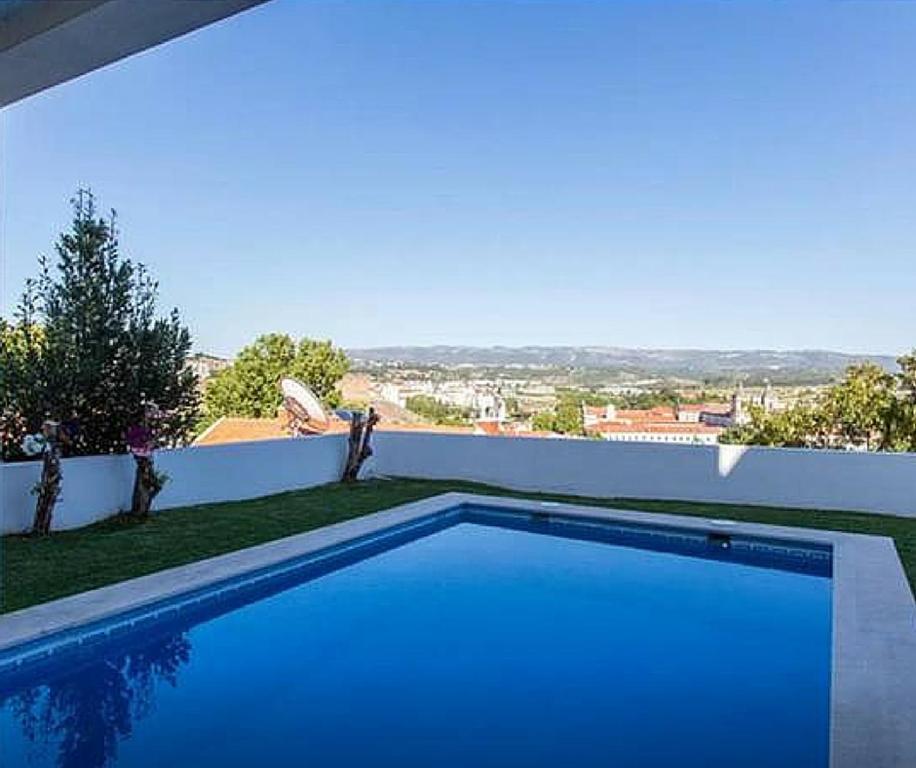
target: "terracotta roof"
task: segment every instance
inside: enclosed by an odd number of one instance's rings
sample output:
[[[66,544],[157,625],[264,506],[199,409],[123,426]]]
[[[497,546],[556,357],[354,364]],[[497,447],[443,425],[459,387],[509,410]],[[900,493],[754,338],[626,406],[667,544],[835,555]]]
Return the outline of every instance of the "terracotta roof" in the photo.
[[[277,418],[269,419],[223,417],[218,420],[194,441],[194,445],[211,445],[227,443],[263,440],[276,439],[289,436],[285,429],[283,420]]]
[[[649,409],[625,409],[616,411],[616,420],[625,421],[676,421],[676,413],[674,407],[664,406],[657,406]]]
[[[194,445],[210,445],[287,438],[291,437],[282,418],[266,419],[231,417],[223,417],[216,422],[194,441]],[[450,426],[426,424],[412,424],[390,423],[383,420],[374,429],[379,432],[422,432],[472,434],[474,430],[471,426]],[[329,428],[325,434],[341,434],[349,431],[349,423],[338,419],[332,419]]]

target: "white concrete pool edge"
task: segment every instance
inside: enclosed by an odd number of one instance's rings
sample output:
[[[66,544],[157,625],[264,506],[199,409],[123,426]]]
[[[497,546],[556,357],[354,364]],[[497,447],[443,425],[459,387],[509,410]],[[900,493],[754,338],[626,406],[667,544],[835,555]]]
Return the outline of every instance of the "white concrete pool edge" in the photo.
[[[205,588],[383,530],[444,512],[461,504],[479,504],[516,511],[529,511],[536,506],[553,514],[699,531],[712,531],[806,543],[829,544],[833,549],[833,646],[831,699],[830,768],[912,768],[916,761],[916,606],[893,542],[890,538],[733,521],[724,528],[718,520],[459,493],[448,493],[242,550],[181,566],[0,616],[0,653],[16,647]]]

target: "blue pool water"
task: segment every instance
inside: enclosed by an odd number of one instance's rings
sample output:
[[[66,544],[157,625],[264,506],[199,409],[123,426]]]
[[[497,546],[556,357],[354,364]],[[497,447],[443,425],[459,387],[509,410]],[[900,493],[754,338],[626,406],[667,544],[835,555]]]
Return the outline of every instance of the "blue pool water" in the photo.
[[[4,768],[59,765],[63,768],[217,766],[463,767],[770,768],[826,768],[828,762],[831,596],[829,554],[672,537],[641,530],[558,523],[470,510],[403,537],[393,548],[358,551],[277,581],[168,614],[136,629],[55,653],[50,659],[0,671],[0,763]]]

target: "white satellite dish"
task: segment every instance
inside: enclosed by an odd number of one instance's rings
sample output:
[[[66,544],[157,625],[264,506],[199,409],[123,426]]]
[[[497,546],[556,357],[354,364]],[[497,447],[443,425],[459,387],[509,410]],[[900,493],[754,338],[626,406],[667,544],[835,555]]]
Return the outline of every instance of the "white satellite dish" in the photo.
[[[291,425],[297,432],[306,433],[323,433],[330,427],[330,421],[317,397],[307,386],[292,378],[283,378],[280,383],[280,387],[283,397],[283,406],[291,416]]]

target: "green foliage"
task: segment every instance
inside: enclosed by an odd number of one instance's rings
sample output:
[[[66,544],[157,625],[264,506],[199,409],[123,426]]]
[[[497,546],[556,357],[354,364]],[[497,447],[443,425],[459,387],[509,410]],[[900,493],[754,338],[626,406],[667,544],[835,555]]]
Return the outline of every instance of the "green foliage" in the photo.
[[[575,436],[584,436],[584,424],[582,410],[582,394],[574,391],[565,391],[559,393],[556,406],[553,410],[537,413],[532,420],[532,429],[539,431],[546,431]]]
[[[675,390],[667,388],[660,390],[609,396],[589,390],[569,388],[557,390],[557,402],[553,410],[538,413],[533,417],[532,428],[538,431],[547,431],[563,434],[580,436],[585,434],[582,410],[582,405],[602,407],[611,404],[619,408],[634,409],[647,409],[659,406],[673,406],[679,402],[690,402],[691,398],[682,398]]]
[[[74,218],[70,230],[59,237],[54,262],[41,257],[39,279],[28,282],[13,323],[0,327],[0,413],[2,424],[4,458],[18,458],[18,444],[25,432],[36,432],[46,418],[78,425],[78,429],[66,452],[77,455],[125,452],[125,430],[142,419],[146,403],[154,402],[165,412],[159,434],[165,444],[181,444],[189,438],[198,409],[197,379],[186,364],[192,341],[176,310],[164,318],[157,315],[158,286],[143,266],[121,256],[114,213],[106,220],[97,216],[92,194],[81,190],[73,201]]]
[[[536,431],[547,432],[553,432],[555,424],[555,413],[552,411],[542,411],[537,413],[533,416],[531,421],[532,429]]]
[[[207,424],[223,416],[232,416],[256,418],[275,417],[283,399],[277,386],[282,377],[292,377],[304,383],[329,407],[336,407],[341,400],[337,385],[349,368],[349,362],[344,351],[333,346],[330,341],[318,341],[305,338],[297,343],[288,334],[273,333],[262,336],[241,351],[233,364],[216,375],[207,384],[204,397],[204,408]]]
[[[665,389],[624,394],[616,396],[611,399],[615,406],[626,409],[649,409],[661,406],[675,406],[679,401],[686,402],[686,400],[679,398],[678,393],[671,389]]]
[[[831,387],[812,403],[800,403],[784,411],[768,413],[759,408],[750,408],[750,423],[728,429],[721,438],[722,442],[791,447],[806,447],[863,448],[867,450],[916,450],[916,353],[903,356],[898,360],[901,370],[896,376],[871,363],[849,366],[843,380]]]
[[[720,436],[720,442],[788,447],[822,447],[825,443],[828,426],[823,409],[819,407],[806,404],[798,404],[783,411],[767,412],[757,405],[750,408],[751,421],[747,424],[731,427]]]
[[[0,459],[7,460],[22,457],[20,443],[25,434],[38,431],[36,421],[33,416],[44,411],[45,392],[42,387],[42,362],[45,346],[45,336],[42,328],[34,322],[34,299],[29,295],[27,305],[23,302],[17,313],[16,323],[10,324],[0,318]]]
[[[826,420],[835,435],[842,443],[855,446],[863,446],[867,449],[884,448],[893,440],[896,379],[877,365],[867,363],[848,368],[844,380],[828,390],[822,404]]]
[[[514,418],[519,418],[522,414],[522,407],[517,397],[506,397],[505,402],[506,412],[509,417]]]
[[[604,394],[587,389],[573,388],[561,388],[557,387],[556,394],[558,403],[564,401],[574,401],[580,405],[603,407],[611,403],[615,402],[615,398]]]
[[[888,442],[889,449],[907,451],[916,451],[916,351],[899,357],[897,362],[901,369],[897,377],[898,392],[894,404],[893,422],[895,429]]]
[[[682,395],[676,390],[670,387],[664,387],[659,389],[612,395],[605,394],[586,389],[569,388],[565,389],[558,389],[558,399],[575,398],[577,402],[584,405],[602,407],[612,403],[616,408],[628,409],[649,409],[661,406],[673,407],[678,404],[699,403],[708,402],[711,398],[704,392],[699,392],[691,396]]]
[[[440,402],[433,397],[421,394],[407,398],[406,405],[407,409],[437,424],[446,425],[463,425],[469,422],[471,414],[470,410]]]

